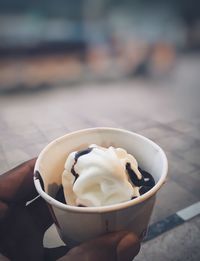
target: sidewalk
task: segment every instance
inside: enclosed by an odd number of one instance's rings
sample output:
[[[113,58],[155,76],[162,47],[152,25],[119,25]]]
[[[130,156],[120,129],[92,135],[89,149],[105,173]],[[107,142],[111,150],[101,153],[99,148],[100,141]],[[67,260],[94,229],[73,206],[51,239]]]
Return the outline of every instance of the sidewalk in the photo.
[[[200,239],[199,235],[200,229],[200,218],[196,217],[190,221],[181,225],[170,231],[142,245],[141,250],[138,256],[133,260],[136,261],[177,261],[190,260],[195,261],[200,260],[200,250],[199,252]]]

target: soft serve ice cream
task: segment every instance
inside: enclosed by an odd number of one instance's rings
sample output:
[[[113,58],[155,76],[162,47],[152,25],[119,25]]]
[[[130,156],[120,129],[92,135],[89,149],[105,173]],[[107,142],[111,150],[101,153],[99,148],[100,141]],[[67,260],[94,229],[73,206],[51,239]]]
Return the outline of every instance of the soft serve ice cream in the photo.
[[[62,182],[65,200],[67,204],[75,206],[89,206],[87,207],[104,206],[124,202],[130,200],[143,194],[153,187],[155,183],[151,175],[148,173],[140,169],[136,160],[133,156],[127,153],[125,149],[111,147],[107,148],[95,145],[92,145],[85,149],[86,150],[77,151],[70,153],[65,164],[65,169],[62,176]]]

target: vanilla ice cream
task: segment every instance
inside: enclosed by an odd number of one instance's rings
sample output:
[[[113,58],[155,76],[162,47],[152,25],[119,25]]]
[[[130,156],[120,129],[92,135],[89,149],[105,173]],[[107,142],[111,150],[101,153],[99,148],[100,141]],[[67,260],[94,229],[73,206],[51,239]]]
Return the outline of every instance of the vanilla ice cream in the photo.
[[[152,176],[148,173],[138,168],[138,164],[134,156],[127,153],[125,149],[111,147],[107,148],[95,145],[92,145],[85,149],[86,150],[77,151],[70,153],[65,164],[65,169],[62,176],[62,184],[66,203],[75,206],[102,206],[114,204],[130,200],[143,194],[149,190],[155,184]]]

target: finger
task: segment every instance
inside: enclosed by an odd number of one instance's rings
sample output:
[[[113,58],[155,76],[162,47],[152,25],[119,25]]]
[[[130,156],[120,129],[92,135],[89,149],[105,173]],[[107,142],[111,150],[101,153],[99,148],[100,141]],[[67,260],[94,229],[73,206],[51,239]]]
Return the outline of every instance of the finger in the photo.
[[[9,208],[7,204],[4,202],[0,201],[0,221],[5,218],[8,212],[8,208]]]
[[[124,236],[125,236],[129,233],[126,231],[121,231],[117,232],[112,232],[99,237],[98,238],[92,239],[82,244],[83,247],[89,245],[87,244],[94,245],[103,245],[105,244],[110,247],[116,246]]]
[[[139,253],[140,247],[140,243],[138,237],[132,233],[128,233],[128,234],[124,236],[118,244],[117,249],[117,260],[120,261],[129,261],[133,260],[134,257]]]
[[[96,239],[90,240],[70,250],[66,256],[58,260],[63,261],[78,260],[99,261],[103,260],[108,261],[117,260],[117,247],[119,243],[128,233],[129,232],[122,231],[121,232],[117,232],[108,234],[100,237]]]
[[[4,219],[0,221],[0,252],[1,252],[12,260],[21,260],[19,261],[28,260],[30,261],[35,260],[42,261],[44,257],[43,242],[43,234],[39,231],[37,226],[25,208],[19,206],[15,206],[9,211],[9,215]]]
[[[54,261],[63,256],[69,251],[69,248],[66,246],[60,246],[62,247],[52,248],[44,248],[44,260],[47,261]]]
[[[1,175],[0,176],[0,200],[9,203],[13,203],[21,201],[25,202],[34,198],[37,194],[33,181],[33,172],[36,159],[32,159]]]

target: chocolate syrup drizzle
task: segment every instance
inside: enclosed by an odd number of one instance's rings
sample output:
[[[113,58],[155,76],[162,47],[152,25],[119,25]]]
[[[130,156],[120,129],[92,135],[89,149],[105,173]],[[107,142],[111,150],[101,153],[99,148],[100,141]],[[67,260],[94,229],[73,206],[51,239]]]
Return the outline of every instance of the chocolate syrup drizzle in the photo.
[[[138,169],[142,175],[142,177],[143,178],[139,179],[134,171],[131,167],[131,165],[128,161],[128,163],[126,163],[126,170],[128,174],[131,181],[135,186],[140,187],[139,191],[140,195],[142,195],[151,189],[155,184],[155,182],[151,174],[145,171],[138,167]]]
[[[140,179],[138,179],[138,177],[134,171],[131,167],[131,165],[128,161],[126,164],[126,170],[132,183],[136,186],[139,187],[143,185],[143,177]]]
[[[79,175],[75,170],[74,168],[77,163],[77,162],[79,158],[80,157],[87,154],[91,152],[93,148],[88,148],[77,152],[75,155],[75,161],[71,169],[71,172],[74,177],[75,177],[74,184],[75,182],[79,176]]]
[[[35,178],[38,179],[39,179],[41,186],[41,187],[44,192],[44,183],[41,175],[39,171],[37,169],[34,174]]]
[[[57,200],[63,203],[63,204],[67,204],[65,200],[63,188],[63,186],[61,185],[56,195],[56,200]]]

